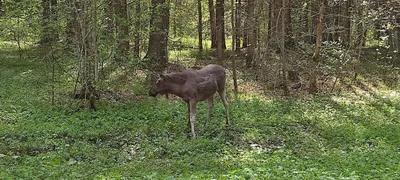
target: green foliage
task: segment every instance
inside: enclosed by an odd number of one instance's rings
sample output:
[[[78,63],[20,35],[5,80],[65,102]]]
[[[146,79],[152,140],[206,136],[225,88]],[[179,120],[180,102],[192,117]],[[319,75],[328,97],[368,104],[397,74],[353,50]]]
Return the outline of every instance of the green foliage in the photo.
[[[39,7],[40,1],[38,0],[31,0],[29,1],[3,1],[4,15],[0,17],[0,38],[3,40],[10,40],[31,41],[37,38],[40,33],[40,20],[39,22],[40,17],[36,15],[40,13],[40,5]]]
[[[220,102],[216,101],[212,119],[207,128],[201,126],[206,118],[207,107],[205,103],[199,103],[196,128],[200,138],[191,139],[187,123],[187,108],[184,103],[174,103],[162,98],[154,99],[143,97],[138,100],[111,102],[101,98],[98,104],[98,111],[78,110],[74,105],[61,103],[55,106],[50,106],[50,83],[48,71],[44,62],[21,58],[12,50],[2,50],[0,54],[0,145],[0,177],[7,179],[49,178],[54,179],[184,179],[397,179],[400,171],[399,162],[400,133],[400,101],[398,91],[379,88],[369,94],[354,93],[337,96],[319,96],[307,99],[276,99],[266,100],[262,97],[254,96],[229,103],[232,126],[226,127],[224,121],[224,108]],[[57,83],[57,94],[63,94],[65,83]],[[68,100],[67,96],[57,95],[57,99],[61,102],[76,101]],[[140,87],[133,91],[142,91]]]

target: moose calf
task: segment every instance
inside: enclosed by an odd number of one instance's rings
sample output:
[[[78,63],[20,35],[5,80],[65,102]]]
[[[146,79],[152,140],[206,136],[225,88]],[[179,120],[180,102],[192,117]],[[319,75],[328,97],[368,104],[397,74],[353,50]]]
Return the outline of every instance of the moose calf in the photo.
[[[192,137],[194,138],[196,137],[195,128],[196,103],[202,101],[207,100],[208,104],[208,114],[207,119],[204,126],[206,126],[211,117],[211,113],[213,105],[213,96],[217,91],[220,96],[222,100],[223,104],[225,108],[226,118],[226,124],[229,125],[230,123],[229,117],[228,106],[225,89],[226,77],[225,69],[218,65],[211,64],[204,67],[199,70],[188,69],[181,72],[176,72],[163,75],[160,75],[160,77],[152,86],[149,92],[149,95],[154,97],[158,94],[164,95],[165,94],[172,94],[176,95],[180,97],[187,103],[188,107],[189,122],[190,122]]]

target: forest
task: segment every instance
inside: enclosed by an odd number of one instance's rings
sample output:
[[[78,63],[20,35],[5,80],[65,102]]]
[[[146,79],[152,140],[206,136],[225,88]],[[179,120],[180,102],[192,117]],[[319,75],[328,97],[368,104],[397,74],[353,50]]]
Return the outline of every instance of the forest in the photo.
[[[399,179],[400,171],[400,0],[116,0],[0,0],[0,179]]]

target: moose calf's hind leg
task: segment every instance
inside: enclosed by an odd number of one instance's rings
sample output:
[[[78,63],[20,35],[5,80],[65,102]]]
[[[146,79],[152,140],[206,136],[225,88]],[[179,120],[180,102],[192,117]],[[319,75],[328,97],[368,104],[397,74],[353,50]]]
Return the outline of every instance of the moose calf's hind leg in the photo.
[[[208,115],[204,125],[204,127],[206,127],[211,118],[213,106],[213,96],[211,96],[208,100],[207,98],[208,108]]]
[[[225,90],[223,91],[220,93],[219,92],[222,101],[225,108],[226,118],[226,124],[229,125],[230,125],[229,110],[229,106],[227,101],[226,94]]]
[[[188,113],[187,120],[188,130],[191,131],[191,123],[190,122],[191,116],[190,103],[187,103],[188,110],[187,115]]]

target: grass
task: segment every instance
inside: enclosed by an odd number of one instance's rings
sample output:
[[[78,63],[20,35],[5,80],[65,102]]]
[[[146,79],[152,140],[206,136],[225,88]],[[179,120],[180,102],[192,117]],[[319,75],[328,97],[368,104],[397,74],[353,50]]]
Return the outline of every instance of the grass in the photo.
[[[397,179],[400,175],[400,102],[399,91],[383,87],[374,88],[368,93],[344,93],[340,96],[317,96],[307,99],[303,98],[293,99],[274,98],[268,99],[254,96],[231,102],[230,110],[232,126],[227,128],[224,124],[224,112],[222,104],[216,101],[212,119],[206,130],[201,126],[206,117],[206,103],[199,104],[197,119],[197,131],[200,137],[196,139],[190,139],[186,119],[186,106],[182,103],[173,103],[162,98],[154,99],[144,97],[136,101],[126,101],[110,102],[103,99],[98,102],[98,111],[76,110],[75,100],[69,100],[62,91],[67,83],[62,80],[57,80],[57,99],[59,103],[55,106],[50,106],[50,78],[45,63],[19,56],[15,51],[2,49],[0,55],[0,177],[7,179],[196,179]]]

